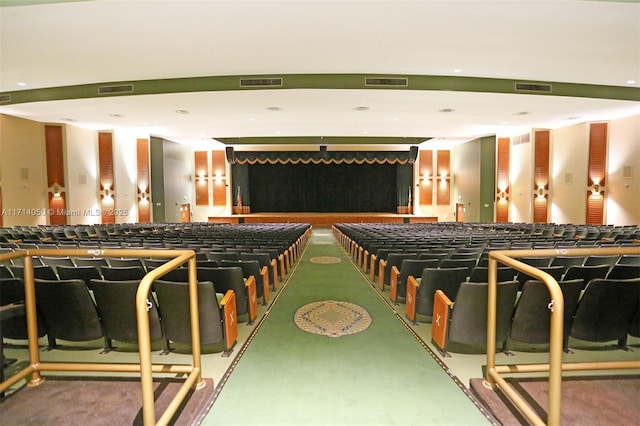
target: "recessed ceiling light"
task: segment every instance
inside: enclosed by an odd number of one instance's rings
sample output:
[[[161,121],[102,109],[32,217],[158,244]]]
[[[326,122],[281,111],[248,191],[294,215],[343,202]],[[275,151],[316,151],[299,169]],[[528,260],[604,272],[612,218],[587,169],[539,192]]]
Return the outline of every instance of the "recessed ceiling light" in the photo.
[[[450,108],[442,108],[444,109],[440,109],[439,112],[444,113],[451,113],[455,111],[454,109]]]
[[[18,82],[17,85],[19,86],[23,86],[21,87],[27,86],[27,83],[23,82]]]
[[[578,120],[582,117],[576,116],[568,116],[570,117],[566,117],[565,120]]]
[[[363,131],[363,134],[366,135],[368,134],[368,131]]]
[[[519,111],[521,112],[517,112],[512,115],[516,115],[521,116],[527,115],[530,115],[531,113],[527,111]]]
[[[368,111],[370,108],[371,107],[363,106],[359,106],[354,108],[355,111]]]
[[[629,80],[628,79],[627,84],[633,85],[631,84],[636,84],[636,80]]]
[[[111,117],[114,118],[124,118],[125,116],[121,114],[115,113],[113,113],[108,115]]]
[[[179,110],[174,111],[178,114],[182,114],[183,115],[190,114],[190,111],[186,110],[179,109]]]
[[[456,73],[460,73],[461,71],[461,69],[454,69],[453,72]]]
[[[61,121],[70,122],[77,122],[77,120],[72,118],[61,118]]]
[[[274,111],[272,112],[281,111],[281,108],[276,106],[273,106],[265,108],[269,111]]]
[[[248,121],[254,122],[255,120],[256,119],[252,117],[248,119],[250,120]]]
[[[393,121],[397,121],[400,119],[398,117],[394,117],[393,120]]]
[[[279,135],[282,133],[279,131],[274,132],[278,135]]]

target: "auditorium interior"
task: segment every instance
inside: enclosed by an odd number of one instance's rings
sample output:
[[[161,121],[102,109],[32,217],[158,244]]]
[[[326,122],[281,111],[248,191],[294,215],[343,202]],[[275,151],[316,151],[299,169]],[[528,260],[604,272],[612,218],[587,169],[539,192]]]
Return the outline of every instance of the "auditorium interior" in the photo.
[[[0,0],[0,417],[4,424],[344,425],[597,424],[640,424],[640,87],[640,5],[637,1],[427,0],[289,0],[241,1],[219,0]]]

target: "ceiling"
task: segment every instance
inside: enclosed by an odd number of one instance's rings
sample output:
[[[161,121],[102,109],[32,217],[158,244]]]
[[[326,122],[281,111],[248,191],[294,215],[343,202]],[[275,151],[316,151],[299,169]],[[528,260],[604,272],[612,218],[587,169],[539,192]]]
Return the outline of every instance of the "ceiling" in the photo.
[[[63,2],[59,1],[0,1],[0,92],[11,95],[13,103],[0,104],[0,113],[46,122],[65,123],[96,130],[117,129],[143,135],[152,135],[199,147],[216,146],[215,139],[232,144],[329,142],[328,146],[355,141],[383,144],[432,140],[431,144],[452,144],[490,135],[515,135],[533,128],[556,128],[587,121],[602,120],[640,114],[640,3],[620,1],[543,1],[505,0],[497,1],[341,0],[235,1],[107,0]],[[150,87],[134,95],[85,97],[83,88],[118,82],[134,83],[135,87]],[[238,81],[241,76],[283,77],[282,88],[239,90]],[[409,86],[397,88],[362,87],[365,76],[408,77]],[[514,82],[540,82],[552,84],[552,94],[515,93]]]

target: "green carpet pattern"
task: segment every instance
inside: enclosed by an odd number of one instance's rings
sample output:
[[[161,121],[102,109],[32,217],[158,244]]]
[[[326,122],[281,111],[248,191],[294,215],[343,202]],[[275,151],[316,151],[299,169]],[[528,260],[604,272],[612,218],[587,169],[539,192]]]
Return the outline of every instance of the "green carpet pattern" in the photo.
[[[313,237],[270,306],[243,347],[216,389],[210,410],[201,424],[211,425],[473,425],[495,423],[492,418],[459,381],[454,378],[394,311],[353,263],[328,229],[314,229]],[[371,316],[371,324],[361,332],[334,338],[306,332],[297,327],[294,320],[296,312],[304,305],[329,300],[359,305]],[[334,263],[315,263],[310,260],[319,257],[335,257],[342,261]]]

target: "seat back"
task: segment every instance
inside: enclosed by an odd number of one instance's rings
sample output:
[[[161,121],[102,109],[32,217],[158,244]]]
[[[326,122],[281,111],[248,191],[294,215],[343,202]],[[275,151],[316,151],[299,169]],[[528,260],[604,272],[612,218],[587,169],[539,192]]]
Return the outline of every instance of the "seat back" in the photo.
[[[488,283],[462,282],[456,296],[455,303],[451,315],[448,333],[448,343],[454,342],[459,344],[472,346],[478,348],[486,348],[487,338],[488,292]],[[496,339],[496,344],[503,342],[508,338],[511,320],[519,285],[517,281],[497,283]]]
[[[470,276],[471,272],[476,265],[477,261],[474,257],[470,259],[444,259],[440,264],[440,268],[454,268],[463,267],[467,269],[467,273],[466,277]]]
[[[565,274],[571,266],[579,266],[583,265],[585,258],[582,256],[559,256],[555,257],[551,260],[550,266],[556,266],[558,265],[563,266]]]
[[[95,279],[99,280],[103,278],[102,277],[97,267],[95,266],[58,266],[57,270],[60,280],[80,279],[84,281],[86,285],[88,285],[90,289],[91,287],[90,281]]]
[[[549,291],[542,281],[530,280],[525,282],[514,312],[510,334],[512,340],[536,344],[549,343],[550,333],[550,315],[549,304],[551,300]],[[568,281],[558,281],[564,300],[564,329],[563,342],[566,348],[566,339],[571,328],[571,323],[584,284],[581,279]]]
[[[248,306],[248,293],[245,287],[243,273],[241,267],[218,267],[216,268],[198,268],[198,281],[211,281],[214,285],[217,291],[221,293],[225,293],[229,290],[233,290],[236,296],[237,304],[237,313],[238,317],[246,315],[249,311]]]
[[[128,266],[126,267],[105,267],[101,268],[102,275],[105,280],[110,281],[119,281],[140,280],[146,275],[145,270],[140,266]]]
[[[138,337],[136,309],[135,304],[139,281],[108,281],[95,279],[90,281],[90,287],[92,288],[105,337],[110,339],[128,343],[138,343]],[[148,297],[147,310],[149,318],[149,327],[151,341],[157,341],[163,337],[159,314],[153,297]]]
[[[174,342],[187,345],[192,345],[190,314],[189,292],[188,283],[172,282],[160,280],[155,280],[154,285],[166,338]],[[200,281],[197,286],[198,292],[198,299],[200,338],[202,345],[220,343],[224,341],[222,318],[216,295],[216,290],[213,283],[209,281]]]
[[[47,280],[57,280],[58,277],[52,267],[47,265],[36,265],[34,264],[33,268],[34,278],[38,279]],[[24,266],[14,265],[10,267],[14,276],[14,277],[23,279],[24,275]]]
[[[409,276],[421,279],[424,268],[437,268],[440,261],[437,259],[412,259],[404,259],[401,264],[399,270],[399,275],[397,285],[397,297],[406,298],[407,280]]]
[[[585,266],[606,265],[612,266],[616,264],[619,258],[619,255],[591,255],[587,257],[584,263]]]
[[[488,282],[488,266],[476,266],[472,271],[469,280],[471,282]],[[497,267],[497,281],[500,282],[509,281],[513,281],[516,276],[517,271],[510,267]]]
[[[383,281],[384,285],[388,285],[390,281],[391,271],[392,267],[395,266],[400,270],[402,262],[406,259],[418,259],[418,255],[414,253],[407,253],[403,252],[401,253],[390,253],[387,255],[386,264],[384,271]]]
[[[24,284],[21,278],[0,278],[0,306],[24,301],[25,297]],[[2,320],[1,329],[2,327],[2,337],[16,339],[27,339],[28,335],[26,319],[26,314],[15,316]],[[37,312],[37,331],[38,337],[42,337],[47,333],[43,323],[41,315]]]
[[[552,276],[556,281],[561,281],[564,269],[562,265],[557,265],[553,266],[540,266],[536,268]],[[530,280],[534,280],[535,278],[528,275],[522,272],[518,272],[516,279],[520,282],[520,290],[524,286],[525,282]]]
[[[588,283],[576,310],[570,334],[571,337],[587,341],[596,342],[625,339],[630,327],[631,319],[637,307],[640,296],[640,278],[627,280],[607,279],[596,278]]]
[[[606,277],[608,279],[632,279],[640,277],[640,265],[626,264],[616,264],[611,268]]]
[[[610,268],[610,265],[595,265],[593,266],[572,266],[568,268],[565,274],[562,279],[566,281],[568,280],[583,279],[585,287],[592,279],[601,278],[605,278]]]
[[[424,268],[416,297],[416,315],[421,315],[429,322],[433,312],[433,303],[435,291],[439,289],[443,291],[448,298],[454,301],[459,287],[462,282],[466,281],[468,271],[466,267],[460,267],[456,268]]]
[[[35,279],[35,286],[36,301],[38,308],[42,314],[44,323],[50,340],[50,344],[55,345],[55,338],[71,341],[87,341],[97,339],[103,336],[102,328],[95,304],[84,281],[78,279],[70,280],[51,281]]]
[[[257,297],[263,297],[264,283],[261,274],[261,268],[259,262],[256,260],[242,260],[234,261],[228,260],[224,260],[218,265],[221,267],[239,267],[242,269],[243,277],[247,279],[251,276],[253,276],[257,283],[256,287]]]

